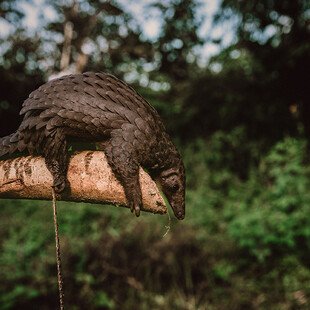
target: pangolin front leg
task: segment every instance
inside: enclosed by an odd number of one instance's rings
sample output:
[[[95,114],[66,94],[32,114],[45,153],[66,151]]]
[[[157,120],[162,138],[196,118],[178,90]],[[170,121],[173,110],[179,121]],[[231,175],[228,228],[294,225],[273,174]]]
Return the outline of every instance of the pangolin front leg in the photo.
[[[43,148],[43,153],[45,160],[46,165],[48,169],[52,175],[53,179],[53,187],[56,193],[60,193],[69,187],[67,179],[67,174],[69,159],[69,155],[67,149],[67,144],[66,137],[62,129],[59,128],[54,130],[54,131],[46,140],[45,144]]]
[[[124,189],[127,202],[132,212],[135,212],[136,217],[140,215],[140,211],[142,204],[142,195],[139,180],[139,165],[133,144],[125,141],[122,134],[122,130],[117,130],[113,132],[112,137],[109,142],[104,145],[104,150],[107,157],[108,162],[112,169],[115,175],[122,185]]]

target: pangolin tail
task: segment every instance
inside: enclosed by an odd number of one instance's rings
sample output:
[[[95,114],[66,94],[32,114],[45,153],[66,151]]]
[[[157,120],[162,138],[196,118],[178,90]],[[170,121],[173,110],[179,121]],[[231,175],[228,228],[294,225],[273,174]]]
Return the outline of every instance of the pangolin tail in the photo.
[[[18,131],[10,135],[0,138],[0,157],[5,156],[3,155],[11,154],[15,152],[19,149],[19,144],[20,139],[19,136],[20,136]]]

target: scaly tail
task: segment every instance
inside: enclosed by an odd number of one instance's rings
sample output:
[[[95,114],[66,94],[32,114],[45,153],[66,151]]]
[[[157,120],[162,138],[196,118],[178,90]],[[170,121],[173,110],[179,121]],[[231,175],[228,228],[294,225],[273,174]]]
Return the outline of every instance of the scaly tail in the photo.
[[[2,138],[0,138],[0,157],[1,157],[7,154],[11,154],[18,150],[19,138],[19,133],[17,130],[17,132]]]

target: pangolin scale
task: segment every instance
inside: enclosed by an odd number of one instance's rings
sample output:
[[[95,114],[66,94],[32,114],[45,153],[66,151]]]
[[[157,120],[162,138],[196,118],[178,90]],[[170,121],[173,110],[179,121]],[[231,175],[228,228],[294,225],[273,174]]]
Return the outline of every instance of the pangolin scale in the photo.
[[[54,179],[53,187],[59,194],[69,186],[66,176],[69,156],[67,149],[72,138],[84,139],[98,143],[100,149],[104,151],[110,166],[123,187],[131,210],[138,216],[142,200],[138,173],[140,165],[147,170],[153,179],[159,183],[173,210],[175,215],[179,219],[183,219],[185,215],[185,172],[183,163],[180,155],[167,133],[160,117],[156,110],[132,88],[124,82],[109,74],[88,72],[81,74],[69,75],[47,82],[31,93],[24,103],[20,113],[24,118],[16,132],[6,137],[0,139],[0,157],[18,151],[27,151],[33,155],[42,155],[45,159],[46,164]]]

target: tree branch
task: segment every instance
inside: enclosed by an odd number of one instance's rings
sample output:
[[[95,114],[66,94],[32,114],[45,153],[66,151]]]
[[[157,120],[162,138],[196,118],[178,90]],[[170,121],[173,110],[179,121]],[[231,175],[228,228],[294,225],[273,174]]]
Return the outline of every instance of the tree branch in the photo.
[[[72,46],[73,30],[73,24],[69,21],[67,21],[64,25],[64,39],[62,53],[60,63],[60,71],[66,71],[68,68],[70,63],[71,51]]]
[[[70,184],[70,191],[63,193],[57,197],[59,200],[96,203],[104,204],[105,203],[124,206],[127,204],[123,188],[114,176],[103,152],[97,151],[85,151],[75,154],[71,157],[68,172],[68,180]],[[52,193],[51,189],[52,181],[52,177],[45,165],[43,157],[33,157],[29,156],[0,161],[0,198],[29,199],[37,199],[48,200],[52,199]],[[162,198],[156,185],[149,175],[140,168],[140,182],[142,193],[143,206],[142,210],[150,212],[163,214],[167,211],[164,200]]]

